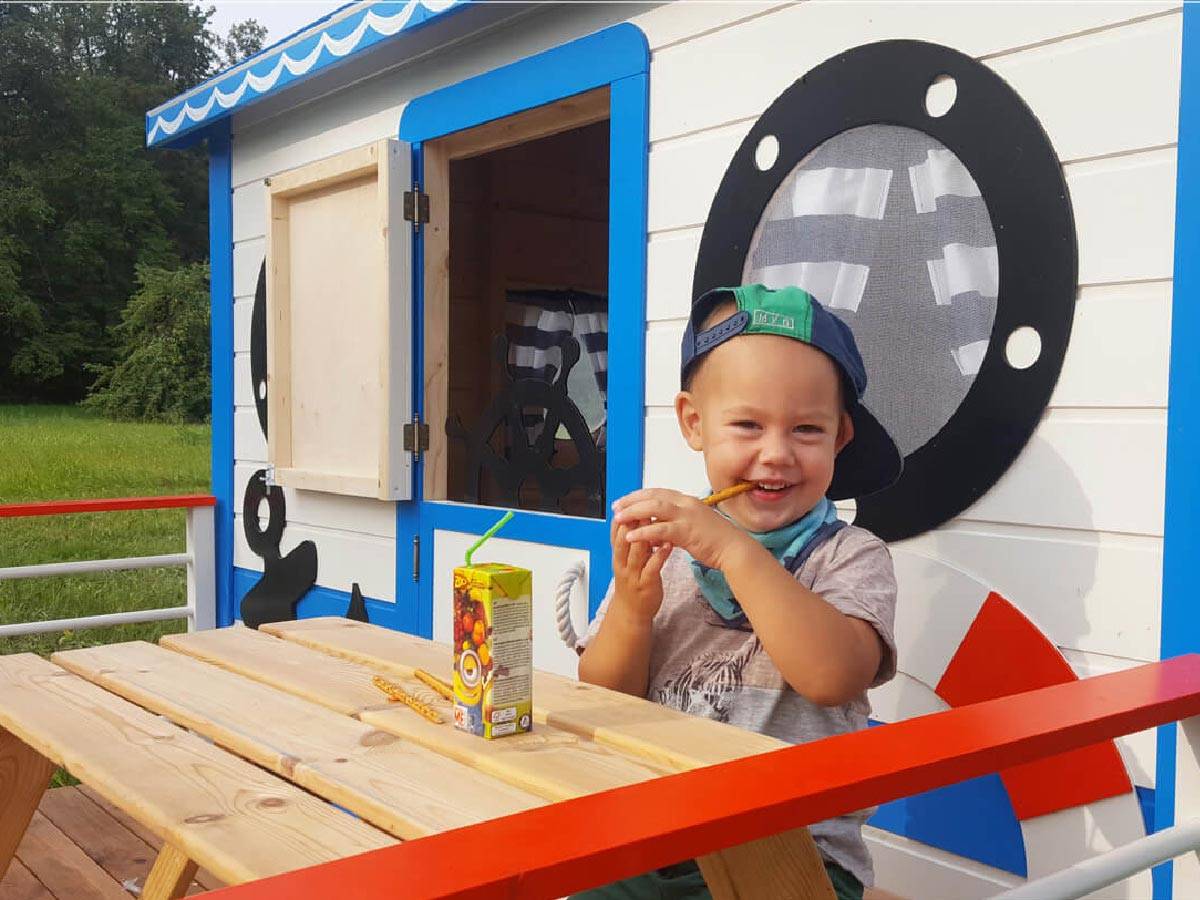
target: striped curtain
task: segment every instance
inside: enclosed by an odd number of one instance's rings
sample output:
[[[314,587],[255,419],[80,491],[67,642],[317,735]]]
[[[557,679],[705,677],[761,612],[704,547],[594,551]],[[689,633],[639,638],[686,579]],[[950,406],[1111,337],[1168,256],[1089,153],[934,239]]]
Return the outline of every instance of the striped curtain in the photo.
[[[553,383],[562,367],[561,346],[568,337],[574,337],[580,346],[581,358],[585,353],[590,359],[603,408],[607,410],[607,365],[608,331],[607,298],[579,291],[528,290],[506,292],[506,333],[509,343],[507,362],[514,377]],[[523,421],[531,443],[540,435],[544,424],[544,410],[525,410]]]

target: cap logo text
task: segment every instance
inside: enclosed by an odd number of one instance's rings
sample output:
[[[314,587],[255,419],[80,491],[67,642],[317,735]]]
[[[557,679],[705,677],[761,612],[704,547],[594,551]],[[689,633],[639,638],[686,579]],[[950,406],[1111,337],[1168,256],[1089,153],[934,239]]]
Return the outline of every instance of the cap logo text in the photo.
[[[760,310],[753,310],[752,321],[752,325],[757,326],[761,326],[791,330],[795,330],[795,322],[794,317],[775,312]]]

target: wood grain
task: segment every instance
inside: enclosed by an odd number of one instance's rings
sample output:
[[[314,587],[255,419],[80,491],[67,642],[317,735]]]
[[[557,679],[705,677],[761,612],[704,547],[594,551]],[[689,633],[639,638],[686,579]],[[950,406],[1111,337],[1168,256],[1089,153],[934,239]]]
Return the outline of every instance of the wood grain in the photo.
[[[487,742],[448,726],[436,726],[381,701],[371,682],[376,669],[241,627],[165,636],[161,644],[347,714],[357,715],[361,720],[545,798],[557,801],[654,777],[672,771],[546,724],[530,733]],[[394,672],[391,676],[450,720],[453,705],[415,678]]]
[[[0,819],[0,878],[2,878],[22,839],[54,772],[54,764],[13,734],[0,729],[0,810],[4,811]]]
[[[118,884],[130,881],[143,885],[157,854],[157,849],[119,822],[82,792],[78,786],[68,786],[47,791],[38,810],[78,846]]]
[[[801,828],[729,848],[718,853],[700,857],[697,861],[714,900],[741,900],[760,897],[775,900],[836,900],[835,893],[824,868],[824,864],[807,830]]]
[[[0,725],[73,774],[228,883],[238,883],[394,844],[395,840],[274,776],[30,653],[0,657]]]
[[[533,680],[534,717],[539,723],[583,736],[637,756],[664,771],[682,771],[785,747],[785,742],[671,710],[648,701],[538,671]],[[773,895],[759,892],[760,885],[816,885],[812,897],[833,896],[821,859],[807,829],[800,829],[706,856],[700,861],[707,881],[712,872],[714,896],[725,898]],[[277,623],[262,627],[273,634],[331,654],[408,677],[419,667],[441,677],[450,673],[451,648],[409,635],[346,619],[324,618]],[[383,713],[363,712],[362,719],[378,723]],[[498,754],[476,764],[497,764]],[[546,790],[546,785],[524,782],[532,789]]]
[[[170,844],[164,844],[158,855],[142,890],[141,895],[144,900],[177,900],[185,894],[197,870],[196,862]]]
[[[14,859],[3,877],[0,877],[0,900],[55,900],[54,896],[49,891],[29,870],[19,859]]]
[[[463,159],[588,125],[609,118],[609,89],[605,87],[566,98],[451,134],[425,145],[440,144],[451,159]]]
[[[444,144],[435,140],[423,145],[424,190],[430,199],[430,220],[425,226],[423,236],[424,247],[423,318],[424,357],[423,388],[425,421],[430,427],[429,447],[424,456],[424,499],[447,499],[449,442],[445,430],[449,407],[450,228],[450,158]]]
[[[129,900],[129,895],[99,866],[86,855],[71,839],[40,813],[36,813],[31,821],[21,848],[22,861],[32,874],[56,897],[83,900]]]
[[[158,835],[101,796],[85,784],[80,784],[75,789],[85,798],[110,817],[119,825],[150,849],[146,857],[146,865],[150,866],[163,842]],[[224,882],[207,870],[201,867],[195,877],[196,886],[205,890],[214,890],[224,886]]]
[[[300,698],[189,657],[141,641],[58,653],[53,659],[61,665],[173,721],[351,811],[383,829],[404,838],[418,837],[539,806],[543,800],[414,744]]]
[[[535,672],[533,696],[535,721],[566,730],[641,757],[666,768],[679,771],[785,747],[785,743],[769,737],[689,715],[637,698],[543,672]],[[267,624],[261,630],[317,650],[357,662],[376,670],[411,677],[415,668],[422,668],[441,678],[451,678],[451,648],[415,636],[341,618],[325,617]]]

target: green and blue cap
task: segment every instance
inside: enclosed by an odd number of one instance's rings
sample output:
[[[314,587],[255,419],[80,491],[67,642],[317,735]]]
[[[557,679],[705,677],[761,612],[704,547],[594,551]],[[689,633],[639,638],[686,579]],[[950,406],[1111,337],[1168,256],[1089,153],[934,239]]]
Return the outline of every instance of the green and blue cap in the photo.
[[[854,436],[836,457],[834,476],[827,494],[831,499],[857,498],[883,490],[900,478],[904,460],[886,429],[861,401],[867,386],[866,370],[850,327],[829,312],[807,292],[797,287],[770,289],[761,283],[709,290],[694,302],[683,338],[681,353],[681,380],[685,381],[699,358],[730,338],[744,334],[770,334],[793,338],[826,353],[839,368],[845,387],[845,404],[854,426]],[[733,300],[738,311],[706,331],[699,330],[707,316],[721,303]]]

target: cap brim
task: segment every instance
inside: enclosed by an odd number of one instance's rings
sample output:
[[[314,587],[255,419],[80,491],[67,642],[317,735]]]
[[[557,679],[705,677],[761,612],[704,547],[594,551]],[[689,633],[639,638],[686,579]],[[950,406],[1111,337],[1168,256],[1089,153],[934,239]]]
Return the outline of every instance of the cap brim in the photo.
[[[837,455],[833,480],[826,494],[830,499],[837,500],[862,497],[883,490],[897,481],[903,469],[903,459],[898,448],[886,430],[866,407],[856,403],[850,412],[854,428],[854,437]]]

